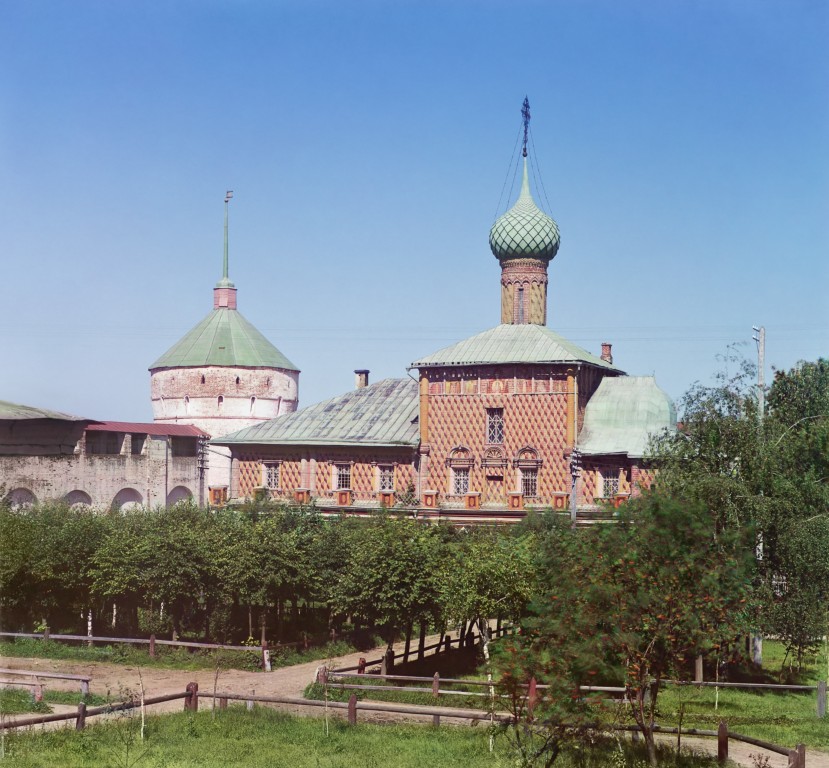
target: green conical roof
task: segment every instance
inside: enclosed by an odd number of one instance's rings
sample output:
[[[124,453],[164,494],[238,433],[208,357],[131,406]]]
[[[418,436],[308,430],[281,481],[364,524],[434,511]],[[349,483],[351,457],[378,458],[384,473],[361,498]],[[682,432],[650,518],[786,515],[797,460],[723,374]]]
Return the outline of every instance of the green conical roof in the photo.
[[[220,308],[214,310],[163,355],[150,366],[150,370],[165,368],[214,366],[259,368],[264,367],[295,371],[299,370],[249,322],[236,309]]]
[[[514,206],[497,220],[490,229],[489,242],[493,254],[500,260],[527,258],[539,259],[548,261],[554,258],[558,250],[560,242],[560,234],[556,222],[537,207],[530,192],[527,168],[527,161],[525,156],[521,192]]]

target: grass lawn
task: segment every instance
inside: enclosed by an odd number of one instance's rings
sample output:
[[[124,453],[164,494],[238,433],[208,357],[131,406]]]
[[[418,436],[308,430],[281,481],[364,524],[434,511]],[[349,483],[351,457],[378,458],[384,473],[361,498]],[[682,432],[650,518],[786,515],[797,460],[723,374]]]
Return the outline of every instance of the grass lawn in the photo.
[[[495,768],[517,765],[504,735],[496,736],[494,753],[489,752],[487,727],[442,727],[362,724],[351,728],[339,720],[331,719],[327,731],[323,718],[297,718],[262,707],[248,713],[243,707],[230,707],[212,719],[210,711],[148,717],[144,742],[139,741],[139,720],[136,715],[93,727],[79,733],[69,729],[13,734],[6,736],[4,765],[25,768],[97,768],[101,766],[163,766],[167,768],[225,768],[232,765],[247,768],[419,768],[423,766],[491,766]],[[587,763],[582,749],[566,755],[555,764],[562,767],[610,765],[614,744],[595,746]],[[685,758],[675,764],[681,768],[712,768],[717,764],[711,759]],[[613,761],[614,766],[639,768],[643,755],[628,750],[623,761]]]
[[[30,713],[47,714],[53,711],[49,704],[66,704],[76,706],[82,700],[90,706],[99,706],[107,703],[106,698],[95,694],[83,696],[78,692],[53,690],[44,690],[43,701],[35,703],[31,689],[11,688],[0,689],[0,714],[23,714]]]
[[[182,670],[215,669],[217,662],[222,669],[237,669],[258,670],[262,654],[257,647],[248,652],[224,650],[193,650],[164,646],[156,646],[156,659],[151,658],[146,646],[133,647],[125,644],[88,646],[84,645],[70,645],[57,641],[26,638],[20,638],[10,642],[0,642],[0,656],[56,659],[75,661],[91,661],[147,667]],[[300,652],[292,649],[274,650],[271,655],[273,669],[306,662],[331,658],[355,652],[356,648],[342,640]]]

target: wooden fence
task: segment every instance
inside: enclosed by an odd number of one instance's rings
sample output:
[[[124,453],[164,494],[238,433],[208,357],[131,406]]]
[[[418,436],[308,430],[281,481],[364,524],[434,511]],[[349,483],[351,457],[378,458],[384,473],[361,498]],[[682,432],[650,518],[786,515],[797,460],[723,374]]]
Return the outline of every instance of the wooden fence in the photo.
[[[431,718],[434,725],[440,725],[441,718],[472,720],[491,720],[507,724],[514,719],[509,715],[497,715],[481,710],[441,707],[432,707],[357,700],[356,694],[351,694],[348,703],[313,700],[284,696],[260,696],[227,692],[200,694],[198,684],[191,681],[183,692],[154,697],[91,708],[81,702],[76,713],[36,716],[0,722],[0,731],[49,723],[75,720],[75,730],[83,730],[89,717],[155,705],[180,699],[184,701],[184,710],[194,712],[198,711],[200,698],[213,698],[219,709],[226,709],[228,701],[245,701],[250,708],[255,703],[279,704],[303,707],[346,710],[349,725],[357,724],[358,711],[380,712]],[[805,747],[800,743],[794,750],[758,739],[729,731],[726,723],[721,720],[718,731],[654,727],[659,734],[672,734],[718,738],[718,761],[725,762],[728,758],[728,745],[730,740],[740,741],[788,757],[788,768],[806,768]],[[636,726],[607,726],[595,724],[596,730],[638,731]]]

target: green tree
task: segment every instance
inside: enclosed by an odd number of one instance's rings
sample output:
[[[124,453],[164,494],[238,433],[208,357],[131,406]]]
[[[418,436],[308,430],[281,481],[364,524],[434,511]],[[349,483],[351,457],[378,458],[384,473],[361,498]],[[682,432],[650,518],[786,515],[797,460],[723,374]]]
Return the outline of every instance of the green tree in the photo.
[[[425,526],[410,519],[379,516],[369,521],[360,521],[359,525],[350,528],[349,559],[330,591],[332,606],[337,612],[360,618],[371,626],[380,628],[390,648],[400,630],[409,630],[414,622],[437,617],[440,609],[439,594],[440,563],[444,556],[443,540],[436,528]]]
[[[522,633],[531,663],[524,674],[534,674],[558,690],[595,683],[616,669],[621,671],[631,711],[646,744],[652,765],[657,765],[653,725],[661,682],[672,673],[682,673],[695,655],[713,651],[718,653],[747,626],[750,586],[745,561],[746,541],[736,528],[721,529],[705,507],[697,503],[684,504],[649,493],[636,503],[631,503],[615,524],[580,530],[558,527],[540,541],[539,585],[532,603],[532,617],[526,620]]]

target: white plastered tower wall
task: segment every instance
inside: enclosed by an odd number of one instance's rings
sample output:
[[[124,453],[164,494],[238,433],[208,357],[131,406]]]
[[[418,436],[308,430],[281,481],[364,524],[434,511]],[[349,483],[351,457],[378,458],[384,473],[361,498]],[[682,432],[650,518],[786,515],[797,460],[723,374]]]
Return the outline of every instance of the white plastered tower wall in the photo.
[[[259,332],[237,309],[237,289],[228,277],[228,203],[233,194],[228,191],[225,201],[223,276],[213,289],[213,310],[150,367],[153,417],[156,422],[187,424],[198,427],[212,437],[220,437],[295,410],[298,405],[299,369]],[[231,465],[230,452],[226,448],[209,445],[206,450],[208,489],[230,489]]]
[[[151,372],[151,395],[154,422],[189,424],[201,429],[212,437],[219,437],[297,410],[299,372],[275,368],[205,367],[156,369]],[[210,445],[207,450],[207,488],[230,487],[231,462],[229,449]]]

